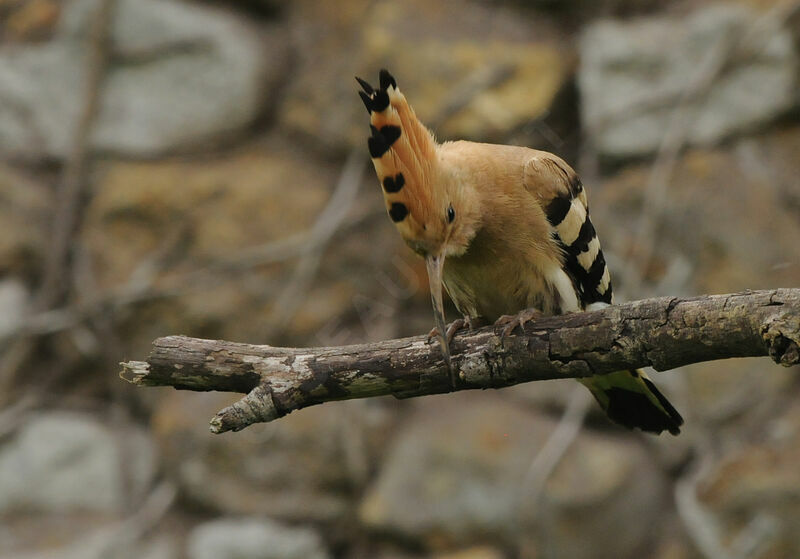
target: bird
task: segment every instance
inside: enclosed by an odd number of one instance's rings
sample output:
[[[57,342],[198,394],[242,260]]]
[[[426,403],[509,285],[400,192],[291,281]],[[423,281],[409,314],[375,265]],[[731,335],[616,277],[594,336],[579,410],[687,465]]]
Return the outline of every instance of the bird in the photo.
[[[390,71],[381,69],[377,88],[357,76],[359,94],[371,118],[367,147],[382,189],[387,213],[407,245],[425,260],[436,328],[430,333],[438,338],[444,360],[453,375],[449,344],[458,329],[493,323],[504,325],[503,335],[511,334],[515,326],[539,317],[599,309],[612,304],[612,282],[589,211],[586,191],[576,172],[559,156],[527,147],[460,141],[437,142],[431,131],[420,121]],[[650,433],[678,435],[684,419],[641,369],[634,369],[578,379],[591,393],[613,423]],[[445,328],[443,305],[443,287],[463,317]]]

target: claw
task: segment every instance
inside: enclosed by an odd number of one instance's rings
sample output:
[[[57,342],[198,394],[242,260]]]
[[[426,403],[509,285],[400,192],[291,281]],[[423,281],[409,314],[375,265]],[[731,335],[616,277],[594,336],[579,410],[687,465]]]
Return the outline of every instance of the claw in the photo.
[[[480,325],[481,320],[469,317],[466,317],[457,319],[448,325],[446,329],[445,338],[448,345],[450,344],[457,333],[466,328],[471,331]],[[431,343],[439,334],[438,327],[433,327],[427,336],[427,343]]]
[[[465,327],[468,323],[463,319],[457,319],[448,326],[445,336],[445,338],[448,344],[451,342],[457,332]]]
[[[507,337],[512,334],[514,330],[518,327],[523,330],[526,323],[538,318],[542,316],[542,313],[536,309],[530,308],[531,309],[526,309],[515,315],[504,315],[497,319],[495,323],[496,326],[503,326],[501,333],[501,340],[503,340]]]
[[[463,319],[458,319],[446,327],[445,340],[448,345],[451,343],[456,333],[459,329],[463,328],[464,323]],[[439,332],[438,327],[433,327],[430,331],[427,336],[427,343],[431,343],[433,339],[439,336]]]
[[[433,342],[439,335],[438,327],[434,326],[430,331],[427,336],[426,343],[429,344]]]
[[[472,330],[474,326],[473,320],[468,317],[457,319],[448,325],[444,337],[444,343],[449,347],[456,333],[466,327]],[[439,338],[440,335],[438,327],[435,327],[428,333],[426,343],[431,343],[435,338]],[[451,384],[454,389],[457,389],[456,373],[451,367],[450,371],[451,377]]]
[[[456,333],[467,325],[467,321],[462,318],[454,320],[448,327],[446,332],[445,337],[448,344],[450,344]]]

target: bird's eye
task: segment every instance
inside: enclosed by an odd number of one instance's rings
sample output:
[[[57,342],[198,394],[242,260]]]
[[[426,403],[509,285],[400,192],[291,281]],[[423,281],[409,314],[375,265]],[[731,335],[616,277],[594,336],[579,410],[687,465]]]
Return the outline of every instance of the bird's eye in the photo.
[[[448,223],[452,223],[454,221],[455,217],[455,212],[452,206],[453,205],[450,205],[447,210],[447,215]]]

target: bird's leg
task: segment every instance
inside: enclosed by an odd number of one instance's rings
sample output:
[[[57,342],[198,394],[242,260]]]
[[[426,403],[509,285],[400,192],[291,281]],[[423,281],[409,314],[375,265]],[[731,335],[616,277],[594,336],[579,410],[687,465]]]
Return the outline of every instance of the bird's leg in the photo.
[[[504,339],[511,334],[518,327],[524,330],[524,326],[526,323],[543,316],[542,312],[534,308],[528,308],[515,315],[504,315],[497,319],[495,323],[496,326],[503,326],[501,333],[501,339]]]
[[[466,316],[455,320],[447,326],[445,336],[446,342],[450,344],[456,333],[465,328],[471,331],[488,323],[483,318]],[[433,327],[428,334],[427,343],[431,343],[439,333],[437,327]]]

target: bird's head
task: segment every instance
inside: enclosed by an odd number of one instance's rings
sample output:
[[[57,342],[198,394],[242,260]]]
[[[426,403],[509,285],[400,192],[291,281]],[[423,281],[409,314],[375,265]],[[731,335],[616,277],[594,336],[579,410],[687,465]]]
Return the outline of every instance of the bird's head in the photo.
[[[370,115],[371,136],[368,141],[369,151],[381,185],[388,214],[408,246],[426,260],[435,318],[445,359],[450,366],[449,350],[444,339],[444,318],[442,298],[442,276],[446,257],[464,254],[479,225],[480,213],[473,196],[466,191],[456,172],[442,165],[435,140],[430,132],[418,119],[390,73],[381,69],[379,87],[375,88],[362,79],[356,77],[363,90],[359,93]]]

